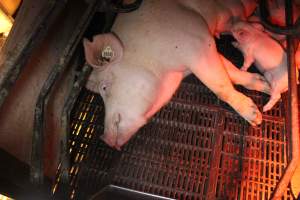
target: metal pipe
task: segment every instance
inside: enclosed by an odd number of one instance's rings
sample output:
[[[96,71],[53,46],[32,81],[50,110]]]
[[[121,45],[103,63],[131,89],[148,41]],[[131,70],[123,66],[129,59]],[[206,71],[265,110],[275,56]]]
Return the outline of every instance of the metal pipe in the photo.
[[[97,9],[97,0],[90,3],[78,25],[76,30],[70,38],[69,42],[65,49],[63,54],[60,58],[57,64],[53,66],[53,69],[49,75],[42,88],[38,98],[35,110],[33,135],[32,142],[31,170],[30,178],[32,183],[39,184],[43,184],[43,158],[44,124],[44,109],[50,92],[54,84],[62,74],[74,53],[76,48],[82,37],[85,30]]]
[[[297,20],[294,26],[280,27],[277,26],[272,24],[272,23],[267,20],[268,17],[267,12],[268,14],[267,4],[266,0],[260,0],[259,7],[260,15],[262,24],[270,31],[279,34],[290,35],[297,36],[295,35],[300,35],[300,20]],[[292,9],[291,10],[292,12]]]
[[[288,122],[291,141],[292,155],[291,160],[288,165],[285,171],[275,189],[272,199],[276,200],[281,198],[286,190],[298,165],[300,159],[299,154],[299,132],[298,109],[298,102],[297,85],[297,81],[295,61],[295,57],[294,36],[292,35],[287,35],[287,52],[288,74],[288,83],[289,87],[288,96],[288,106],[289,124]],[[285,8],[286,24],[289,29],[293,24],[293,17],[292,0],[285,0]],[[295,28],[300,28],[299,26]]]

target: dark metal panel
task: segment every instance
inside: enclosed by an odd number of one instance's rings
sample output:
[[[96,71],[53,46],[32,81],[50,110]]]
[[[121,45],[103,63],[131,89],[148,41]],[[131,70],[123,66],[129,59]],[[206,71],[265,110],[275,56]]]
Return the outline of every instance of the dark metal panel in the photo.
[[[35,115],[33,137],[32,145],[31,166],[31,178],[32,182],[40,184],[43,182],[43,172],[44,168],[43,165],[44,131],[44,115],[45,117],[44,107],[46,103],[49,99],[49,94],[55,83],[59,78],[62,74],[70,62],[71,58],[74,54],[77,47],[82,38],[83,34],[85,31],[92,17],[95,13],[97,9],[97,1],[91,1],[87,9],[85,10],[76,27],[64,49],[63,53],[56,64],[52,66],[52,70],[42,88],[38,98],[35,110]],[[73,66],[74,70],[79,66]],[[64,133],[60,133],[61,135],[65,135]]]
[[[5,173],[0,173],[0,193],[8,196],[15,199],[31,199],[28,197],[34,197],[36,200],[39,196],[41,200],[42,199],[49,199],[50,195],[50,183],[49,179],[45,178],[45,183],[44,187],[35,188],[29,181],[30,168],[29,165],[20,161],[11,155],[7,152],[0,148],[0,171]]]
[[[84,0],[68,2],[63,11],[58,17],[47,33],[47,37],[43,40],[41,45],[32,52],[27,63],[3,105],[0,109],[0,146],[4,149],[12,154],[22,161],[29,163],[31,155],[31,142],[32,138],[34,110],[39,93],[43,84],[47,78],[52,68],[61,56],[70,38],[70,36],[74,31],[87,6]],[[71,68],[71,65],[78,66],[78,59],[75,58],[70,66],[69,64],[64,73],[61,77],[58,84],[55,85],[51,93],[51,97],[49,100],[48,105],[45,109],[46,113],[45,133],[44,160],[45,173],[49,176],[55,175],[58,161],[57,147],[59,146],[59,134],[62,133],[60,126],[60,122],[59,118],[65,99],[70,87],[74,81],[74,69]]]

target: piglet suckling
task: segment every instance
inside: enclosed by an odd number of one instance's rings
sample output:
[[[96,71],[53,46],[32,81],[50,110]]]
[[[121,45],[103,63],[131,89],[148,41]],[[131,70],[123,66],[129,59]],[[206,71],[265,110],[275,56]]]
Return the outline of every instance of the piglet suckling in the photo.
[[[244,63],[241,69],[247,71],[247,70],[253,62],[258,70],[263,73],[265,77],[271,86],[271,95],[270,99],[267,104],[263,108],[263,112],[270,110],[276,103],[281,97],[281,93],[282,93],[288,90],[288,74],[287,67],[286,54],[284,50],[280,44],[269,36],[268,34],[264,32],[262,27],[257,24],[251,24],[247,22],[241,21],[234,24],[234,25],[231,31],[234,37],[238,41],[233,43],[234,46],[241,50],[244,56]]]

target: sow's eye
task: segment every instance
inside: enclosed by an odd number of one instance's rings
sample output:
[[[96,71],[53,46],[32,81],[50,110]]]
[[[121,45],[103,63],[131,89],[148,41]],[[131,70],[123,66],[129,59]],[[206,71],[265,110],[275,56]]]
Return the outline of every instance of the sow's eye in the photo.
[[[99,85],[99,91],[102,97],[106,97],[108,95],[108,91],[111,85],[109,82],[104,80],[105,81],[101,81]]]

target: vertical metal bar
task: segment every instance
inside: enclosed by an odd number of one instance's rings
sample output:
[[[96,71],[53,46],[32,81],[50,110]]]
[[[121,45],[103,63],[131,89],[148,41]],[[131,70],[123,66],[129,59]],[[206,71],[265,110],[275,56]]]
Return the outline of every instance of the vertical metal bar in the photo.
[[[74,105],[84,84],[86,83],[88,77],[92,70],[92,66],[91,68],[88,64],[85,64],[79,76],[77,81],[75,82],[68,98],[65,103],[62,113],[61,124],[62,122],[62,130],[63,130],[65,134],[61,134],[60,143],[60,147],[61,167],[62,176],[63,180],[67,180],[69,165],[70,165],[69,154],[68,141],[70,130],[69,122],[70,120],[70,115],[72,108]]]
[[[49,75],[42,88],[38,98],[35,110],[34,126],[32,142],[31,170],[31,182],[38,184],[43,184],[43,160],[44,122],[44,111],[48,96],[54,84],[60,76],[66,67],[75,51],[76,48],[81,39],[84,32],[90,21],[97,9],[97,0],[93,0],[95,1],[91,2],[82,17],[76,30],[70,38],[62,56],[60,58],[57,64],[53,66],[53,69]]]
[[[69,142],[68,142],[70,135],[70,114],[73,107],[80,93],[82,88],[85,84],[89,76],[92,71],[92,67],[85,63],[81,71],[78,75],[78,79],[76,80],[70,93],[64,105],[61,117],[61,124],[63,133],[60,134],[60,149],[61,171],[61,180],[62,184],[61,186],[64,191],[63,197],[67,197],[69,190],[69,173],[70,165]],[[106,13],[106,22],[101,32],[108,32],[111,28],[116,16],[116,13]],[[102,9],[104,8],[99,8]]]
[[[208,181],[208,185],[206,193],[207,199],[215,199],[216,197],[216,191],[218,179],[218,175],[221,157],[223,134],[225,119],[225,113],[223,112],[219,112],[217,119],[216,128],[216,132],[214,136],[214,141],[210,158],[210,164],[209,175],[207,181]]]
[[[281,198],[283,194],[286,190],[291,179],[296,169],[299,162],[299,132],[298,109],[298,105],[297,82],[295,61],[295,48],[293,42],[293,36],[288,34],[287,39],[287,52],[288,74],[288,82],[289,86],[288,97],[288,112],[289,118],[288,122],[289,130],[291,138],[292,156],[291,160],[288,165],[284,173],[276,187],[275,191],[274,191],[272,199],[276,200]],[[289,29],[293,24],[293,15],[292,0],[285,0],[285,6],[286,24]]]

